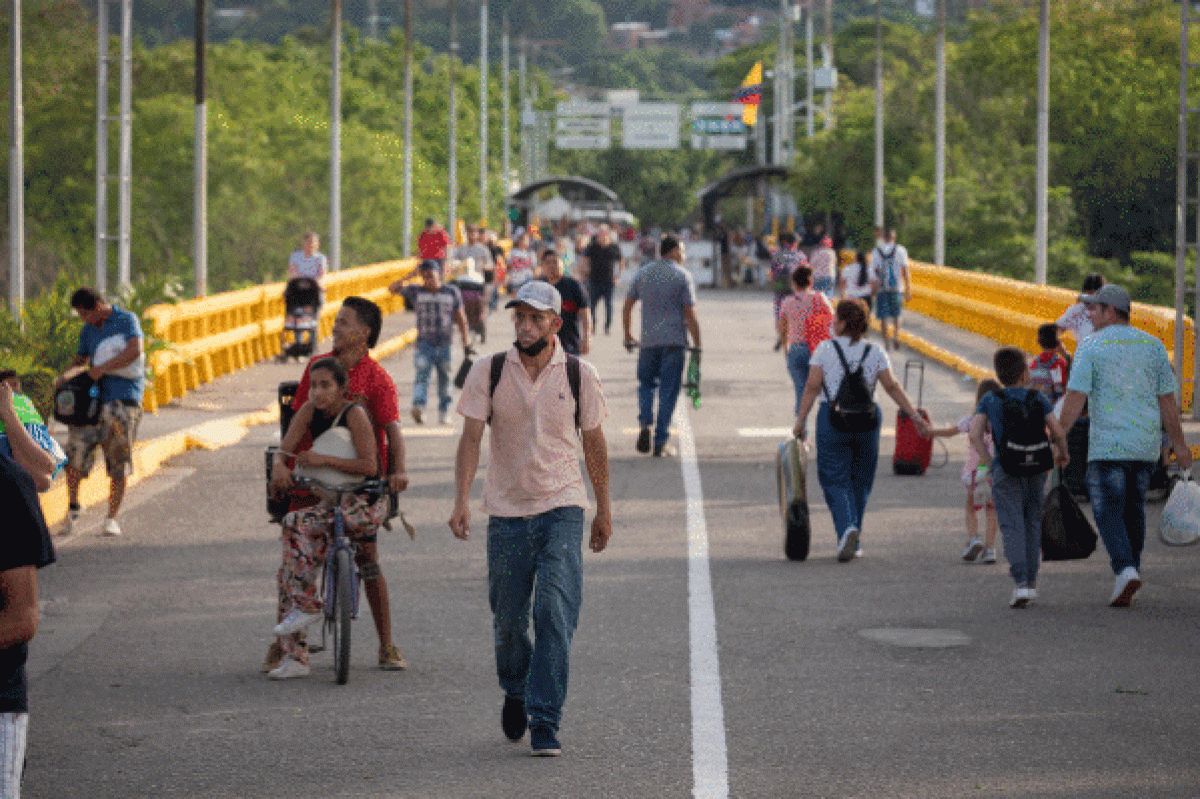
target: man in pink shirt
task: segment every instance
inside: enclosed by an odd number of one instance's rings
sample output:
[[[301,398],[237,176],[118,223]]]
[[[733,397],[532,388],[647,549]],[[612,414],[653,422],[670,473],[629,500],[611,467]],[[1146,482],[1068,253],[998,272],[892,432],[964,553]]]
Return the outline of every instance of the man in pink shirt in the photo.
[[[495,650],[499,683],[505,694],[501,717],[503,732],[513,742],[521,740],[528,726],[533,756],[557,756],[561,751],[557,735],[568,684],[570,644],[578,621],[582,584],[582,531],[588,499],[578,462],[576,438],[581,438],[586,466],[596,499],[596,514],[591,526],[590,547],[597,554],[605,549],[612,531],[607,448],[601,425],[607,413],[599,378],[593,366],[564,353],[556,337],[561,324],[561,297],[550,284],[536,280],[525,283],[506,307],[512,307],[517,340],[509,351],[478,360],[466,380],[457,410],[466,418],[456,457],[456,501],[449,524],[456,538],[468,539],[470,531],[469,493],[478,466],[484,427],[491,423],[490,452],[483,495],[483,509],[488,515],[489,600],[494,617]],[[530,643],[528,631],[532,596],[534,640]],[[493,382],[493,361],[502,366]]]

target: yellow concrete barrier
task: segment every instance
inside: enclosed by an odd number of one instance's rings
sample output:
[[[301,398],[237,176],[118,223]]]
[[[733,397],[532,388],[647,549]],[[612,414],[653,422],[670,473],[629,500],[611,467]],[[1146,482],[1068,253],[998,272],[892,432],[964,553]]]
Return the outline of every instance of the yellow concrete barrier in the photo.
[[[275,283],[170,305],[159,305],[149,308],[145,313],[155,335],[169,342],[169,349],[151,354],[150,361],[154,375],[154,385],[146,392],[143,407],[149,412],[220,376],[244,368],[278,354],[284,314],[283,283]],[[326,301],[319,318],[320,338],[330,335],[334,318],[343,299],[350,296],[364,296],[379,304],[385,315],[402,309],[402,300],[386,291],[394,280],[409,278],[416,272],[417,259],[411,258],[361,267],[331,274],[325,277]]]
[[[910,262],[913,296],[909,308],[938,320],[982,335],[1000,343],[1016,346],[1030,353],[1039,352],[1035,331],[1040,324],[1056,321],[1077,299],[1077,292],[1059,287],[1037,285],[1000,276],[936,266],[919,262]],[[1131,325],[1147,332],[1162,341],[1170,358],[1174,359],[1175,313],[1173,309],[1134,302],[1131,309]],[[1192,399],[1192,381],[1194,370],[1195,324],[1191,318],[1184,317],[1184,346],[1181,381],[1183,407],[1190,410]],[[1072,336],[1064,341],[1069,351],[1073,351],[1075,344]]]

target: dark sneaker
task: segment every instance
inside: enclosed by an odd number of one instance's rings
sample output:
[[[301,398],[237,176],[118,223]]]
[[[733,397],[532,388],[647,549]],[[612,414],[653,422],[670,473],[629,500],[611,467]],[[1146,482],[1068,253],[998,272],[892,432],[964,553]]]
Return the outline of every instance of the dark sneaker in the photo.
[[[501,722],[504,733],[511,742],[519,742],[525,734],[528,722],[523,701],[515,698],[506,696],[502,710]]]
[[[636,448],[639,453],[648,453],[651,448],[651,430],[647,427],[642,427],[636,443]]]
[[[530,729],[531,754],[536,757],[555,757],[561,755],[561,746],[554,732],[549,727],[537,726]]]
[[[663,457],[672,454],[671,450],[668,447],[668,441],[663,442],[655,445],[653,449],[652,456],[655,457]]]

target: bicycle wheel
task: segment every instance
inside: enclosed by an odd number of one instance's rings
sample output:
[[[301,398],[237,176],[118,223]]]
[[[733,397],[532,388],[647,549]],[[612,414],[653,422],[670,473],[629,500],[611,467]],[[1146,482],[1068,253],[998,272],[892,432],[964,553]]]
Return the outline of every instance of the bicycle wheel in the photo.
[[[353,564],[350,551],[346,549],[336,551],[334,558],[334,592],[335,600],[334,617],[332,621],[335,675],[337,684],[342,685],[346,684],[349,674],[351,625],[354,597],[352,592],[353,586]]]

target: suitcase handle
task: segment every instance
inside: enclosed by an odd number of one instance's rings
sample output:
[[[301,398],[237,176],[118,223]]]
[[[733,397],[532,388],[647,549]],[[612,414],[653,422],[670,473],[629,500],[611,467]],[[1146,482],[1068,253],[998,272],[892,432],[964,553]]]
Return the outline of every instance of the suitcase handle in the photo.
[[[917,367],[919,372],[918,389],[918,395],[917,400],[914,406],[918,408],[922,405],[924,376],[925,364],[923,360],[910,359],[906,361],[904,372],[904,390],[908,395],[909,373],[910,368]]]

